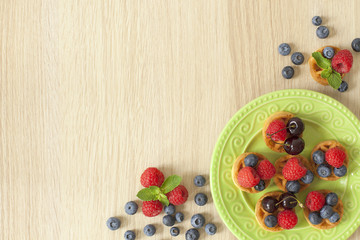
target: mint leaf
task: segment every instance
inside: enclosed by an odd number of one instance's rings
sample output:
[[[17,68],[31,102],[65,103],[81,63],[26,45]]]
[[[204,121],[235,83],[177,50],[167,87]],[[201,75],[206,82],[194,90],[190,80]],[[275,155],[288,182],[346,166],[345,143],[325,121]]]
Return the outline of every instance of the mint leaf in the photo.
[[[145,201],[150,201],[155,200],[157,199],[157,195],[153,193],[155,192],[149,188],[145,188],[141,190],[137,193],[137,197],[142,200]]]
[[[182,179],[181,177],[176,175],[171,175],[173,176],[169,176],[164,182],[160,188],[161,192],[165,194],[171,191],[179,185]]]
[[[337,72],[335,71],[330,74],[330,75],[327,79],[330,86],[337,90],[340,86],[342,81],[341,75]]]
[[[169,205],[169,201],[166,195],[164,194],[159,194],[158,196],[158,200],[163,204],[167,206]]]
[[[331,61],[328,59],[323,57],[321,53],[319,52],[313,52],[312,55],[316,61],[317,64],[320,68],[325,69],[329,69],[327,68],[331,67]]]
[[[332,69],[330,68],[326,69],[324,69],[321,73],[321,77],[326,79],[329,78],[332,72]]]
[[[153,194],[157,196],[158,195],[161,193],[160,188],[156,186],[150,186],[149,188],[152,192]]]

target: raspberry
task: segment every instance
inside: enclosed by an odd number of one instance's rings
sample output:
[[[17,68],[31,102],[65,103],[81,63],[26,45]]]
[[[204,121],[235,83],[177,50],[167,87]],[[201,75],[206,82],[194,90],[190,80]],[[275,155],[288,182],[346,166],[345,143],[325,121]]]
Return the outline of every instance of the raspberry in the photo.
[[[260,178],[260,179],[264,180],[268,180],[272,178],[275,175],[276,171],[276,170],[274,166],[269,160],[265,159],[266,160],[262,160],[258,165],[256,171]]]
[[[152,186],[156,186],[160,187],[164,181],[164,176],[162,172],[156,168],[152,167],[151,167],[149,168],[148,168],[142,173],[140,181],[142,185],[142,186],[147,187]]]
[[[332,148],[326,151],[325,155],[325,159],[330,165],[334,167],[339,168],[343,165],[343,163],[346,158],[346,153],[342,150],[340,148],[334,147],[336,148]]]
[[[238,174],[238,181],[239,185],[245,188],[250,188],[255,186],[260,182],[260,178],[259,176],[253,168],[249,167],[245,167],[241,169]]]
[[[174,205],[180,205],[186,202],[186,201],[188,197],[188,192],[184,185],[180,185],[178,186],[170,192],[166,194],[167,197],[170,203],[171,203]]]
[[[315,191],[311,191],[307,196],[305,201],[306,205],[310,210],[311,211],[318,211],[323,207],[325,203],[325,199],[324,195],[319,192]]]
[[[144,201],[142,205],[142,211],[145,216],[149,217],[153,217],[159,215],[161,212],[163,207],[160,201],[156,200],[158,201]]]
[[[274,121],[270,123],[266,131],[266,134],[269,139],[271,134],[271,140],[278,141],[285,141],[287,134],[285,123],[281,120],[274,120]],[[281,130],[282,129],[284,130]],[[278,131],[280,132],[277,132]],[[275,133],[276,132],[278,133]]]
[[[285,210],[281,212],[280,212],[277,217],[278,217],[278,222],[279,226],[283,228],[284,229],[291,229],[297,224],[298,220],[297,216],[293,211],[289,210]]]
[[[350,70],[352,66],[353,62],[353,57],[350,51],[345,49],[338,52],[337,53],[333,58],[331,64],[333,69],[339,73],[348,73]]]
[[[295,157],[294,157],[290,159],[289,159],[285,165],[282,170],[282,173],[285,179],[291,181],[298,180],[304,176],[306,175],[307,170],[299,160]]]

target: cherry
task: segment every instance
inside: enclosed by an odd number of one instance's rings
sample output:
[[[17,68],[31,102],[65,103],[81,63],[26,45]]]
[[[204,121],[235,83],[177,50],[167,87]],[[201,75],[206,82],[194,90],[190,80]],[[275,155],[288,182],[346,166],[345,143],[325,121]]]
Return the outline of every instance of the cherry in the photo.
[[[305,143],[303,139],[297,136],[293,136],[291,137],[286,139],[283,145],[284,149],[288,154],[292,155],[296,155],[300,154],[303,150],[305,146]]]
[[[304,129],[304,124],[300,118],[296,117],[294,117],[289,120],[286,126],[287,131],[290,135],[295,136],[299,136],[303,133]]]
[[[293,193],[287,192],[285,193],[284,193],[280,196],[279,203],[286,209],[291,209],[297,206],[297,201],[296,197]]]
[[[275,198],[268,196],[269,197],[265,197],[262,201],[262,206],[264,210],[270,213],[273,213],[278,207],[278,203],[277,205],[278,201]]]

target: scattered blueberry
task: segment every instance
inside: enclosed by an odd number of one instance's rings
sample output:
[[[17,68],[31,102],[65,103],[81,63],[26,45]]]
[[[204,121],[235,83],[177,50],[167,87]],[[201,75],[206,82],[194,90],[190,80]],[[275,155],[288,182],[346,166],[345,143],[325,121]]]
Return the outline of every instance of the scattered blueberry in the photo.
[[[360,52],[360,38],[355,38],[352,42],[351,47],[352,45],[353,50],[356,52]]]
[[[163,217],[163,224],[167,226],[173,226],[175,223],[175,217],[171,215],[167,215]]]
[[[253,188],[258,191],[263,191],[265,188],[265,184],[264,180],[259,180],[261,181],[257,184],[259,185],[257,185]]]
[[[296,52],[291,55],[291,60],[295,65],[299,65],[303,63],[304,62],[304,58],[303,54],[299,52]]]
[[[322,209],[320,211],[320,215],[323,219],[328,218],[334,213],[332,207],[329,205],[324,205]]]
[[[119,229],[121,224],[121,223],[120,219],[114,217],[110,217],[107,221],[106,224],[109,229],[114,231],[115,230]]]
[[[306,175],[301,178],[301,180],[304,184],[308,184],[312,183],[314,178],[314,174],[309,170],[307,170]]]
[[[345,175],[347,173],[347,169],[345,165],[344,165],[339,168],[334,168],[334,173],[337,177],[341,177]]]
[[[144,230],[145,235],[149,236],[153,236],[155,234],[156,230],[155,226],[151,224],[149,224],[145,226],[143,232]]]
[[[322,221],[322,219],[319,212],[312,212],[310,213],[309,214],[309,220],[313,225],[317,225],[321,223]]]
[[[136,236],[134,232],[129,230],[125,232],[124,237],[125,240],[135,240]]]
[[[322,21],[322,18],[319,16],[314,16],[312,19],[312,21],[313,25],[317,26],[321,25]]]
[[[331,206],[335,206],[336,205],[338,201],[338,197],[336,193],[332,192],[330,194],[329,192],[326,196],[326,204]]]
[[[313,160],[315,164],[319,165],[322,164],[325,160],[325,153],[322,151],[320,150],[316,150],[318,151],[315,151],[312,155]]]
[[[169,206],[164,206],[164,212],[169,215],[171,215],[175,213],[176,209],[174,205],[172,204],[167,205]]]
[[[217,228],[213,223],[210,223],[206,224],[205,228],[205,232],[209,235],[214,235],[216,233],[217,229]]]
[[[204,177],[200,175],[199,175],[194,178],[194,182],[195,186],[200,187],[204,186],[206,181]]]
[[[348,83],[346,81],[342,81],[340,87],[338,89],[339,92],[343,92],[347,91],[348,87]]]
[[[331,174],[331,168],[328,164],[324,163],[323,163],[319,165],[317,169],[317,172],[320,177],[325,178],[330,176]]]
[[[290,54],[291,50],[291,46],[290,48],[289,44],[285,43],[283,43],[279,45],[278,50],[281,55],[285,56],[289,54]]]
[[[340,219],[340,215],[336,212],[335,212],[329,217],[329,221],[332,223],[338,222]]]
[[[274,227],[278,224],[277,217],[273,215],[269,215],[265,217],[264,222],[266,226],[270,228]]]
[[[207,202],[208,200],[207,196],[203,193],[197,193],[194,198],[195,203],[200,206],[204,206]]]
[[[191,221],[191,225],[195,228],[201,228],[205,223],[205,219],[203,215],[199,214],[196,214],[192,216]]]
[[[125,212],[129,215],[133,215],[137,212],[138,208],[138,205],[135,203],[137,202],[131,201],[126,203],[124,209],[125,207]]]
[[[298,181],[287,181],[286,184],[286,190],[289,192],[294,193],[298,193],[300,190],[301,185],[300,184]]]
[[[323,50],[323,55],[324,57],[329,59],[333,58],[335,54],[335,50],[331,47],[325,47]]]
[[[321,39],[327,38],[329,35],[329,29],[327,27],[323,26],[319,26],[316,31],[316,35]]]
[[[198,230],[193,228],[188,230],[187,231],[185,235],[186,240],[198,240],[200,236],[200,234]]]
[[[246,156],[244,160],[244,162],[245,166],[254,167],[257,165],[258,161],[258,157],[254,154],[250,154]]]
[[[172,236],[178,236],[180,232],[179,228],[177,227],[172,227],[170,230],[171,237]]]
[[[184,220],[184,214],[180,212],[177,212],[175,215],[175,217],[176,221],[180,223],[181,222]]]
[[[287,66],[283,68],[282,71],[282,76],[286,79],[291,79],[293,77],[294,73],[294,69],[290,66]]]

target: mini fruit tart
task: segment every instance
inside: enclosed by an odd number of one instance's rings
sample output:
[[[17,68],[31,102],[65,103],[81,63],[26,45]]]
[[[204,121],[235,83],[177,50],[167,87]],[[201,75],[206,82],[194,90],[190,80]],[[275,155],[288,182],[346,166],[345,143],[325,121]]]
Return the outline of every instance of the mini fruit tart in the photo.
[[[310,162],[315,173],[318,177],[324,180],[334,181],[346,175],[349,162],[348,154],[344,146],[338,142],[334,140],[329,140],[321,142],[314,147],[311,153],[311,162]]]
[[[319,229],[329,229],[334,227],[338,225],[341,221],[343,214],[343,202],[339,199],[337,194],[328,190],[316,190],[318,191],[313,191],[308,194],[306,198],[306,206],[303,211],[305,218],[312,227]]]
[[[278,159],[275,163],[276,173],[274,177],[274,181],[277,186],[283,191],[289,191],[287,192],[297,193],[302,191],[305,189],[313,182],[314,176],[312,167],[308,160],[304,157],[299,155],[295,156],[290,155],[286,155]]]
[[[275,174],[276,170],[273,164],[262,155],[258,153],[252,152],[247,152],[242,154],[238,157],[233,165],[232,170],[232,178],[235,185],[241,190],[250,193],[257,193],[264,190],[270,183],[271,179]]]

